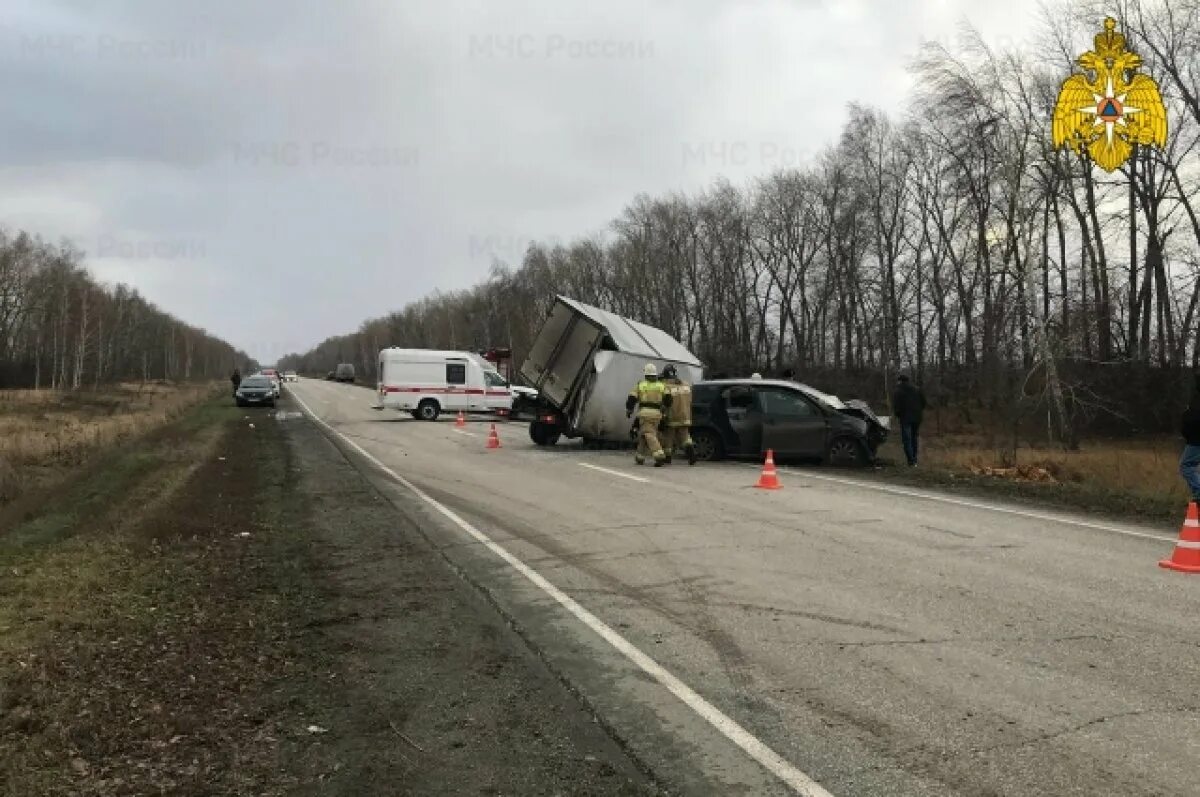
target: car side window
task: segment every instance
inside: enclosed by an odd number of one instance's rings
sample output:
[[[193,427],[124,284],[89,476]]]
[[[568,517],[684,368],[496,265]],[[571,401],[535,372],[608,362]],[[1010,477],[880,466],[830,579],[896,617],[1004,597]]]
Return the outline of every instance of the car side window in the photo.
[[[484,373],[486,385],[489,387],[508,387],[508,383],[497,373],[489,371],[485,371]]]
[[[742,387],[732,387],[725,392],[724,397],[728,408],[745,411],[751,409],[754,405],[754,396],[748,388]]]
[[[765,414],[778,417],[799,418],[808,418],[817,416],[817,410],[809,401],[796,392],[777,388],[763,388],[756,391],[760,406]]]
[[[447,363],[446,368],[446,382],[450,385],[461,385],[466,383],[466,365],[461,363]]]

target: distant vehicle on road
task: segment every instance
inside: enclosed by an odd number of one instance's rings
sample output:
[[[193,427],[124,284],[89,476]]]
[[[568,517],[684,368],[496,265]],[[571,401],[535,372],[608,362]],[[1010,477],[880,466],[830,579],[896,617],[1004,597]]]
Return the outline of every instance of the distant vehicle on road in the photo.
[[[235,394],[236,405],[240,407],[251,406],[267,406],[274,407],[276,402],[277,394],[270,378],[264,374],[255,374],[242,380]]]
[[[702,363],[667,332],[559,295],[520,370],[521,378],[538,393],[529,435],[536,445],[552,446],[562,437],[583,438],[585,442],[630,442],[633,422],[625,415],[625,402],[630,390],[643,378],[643,370],[648,361],[661,369],[667,364],[674,364],[683,379],[691,384],[702,379]]]
[[[299,377],[295,371],[290,370],[284,372],[283,377],[284,382],[297,382]]]
[[[692,435],[699,459],[711,461],[727,457],[759,460],[770,449],[779,459],[810,460],[844,466],[862,466],[874,462],[878,446],[887,438],[887,427],[863,402],[855,402],[853,406],[807,385],[792,381],[753,378],[705,381],[693,386],[693,419]]]
[[[418,349],[387,348],[380,351],[378,365],[378,401],[374,409],[394,409],[407,412],[419,420],[435,421],[442,412],[480,412],[507,415],[513,407],[513,389],[488,360],[473,352]]]
[[[515,417],[536,415],[539,398],[538,390],[525,386],[509,384],[513,395],[513,401],[510,415]]]
[[[355,380],[355,370],[353,364],[347,363],[342,363],[337,365],[335,373],[335,381],[342,382],[353,383]]]
[[[266,377],[271,381],[275,397],[277,398],[281,396],[282,390],[281,383],[282,379],[277,370],[273,368],[264,368],[257,372],[258,374]]]
[[[326,381],[336,381],[336,371],[328,371],[325,377]]]

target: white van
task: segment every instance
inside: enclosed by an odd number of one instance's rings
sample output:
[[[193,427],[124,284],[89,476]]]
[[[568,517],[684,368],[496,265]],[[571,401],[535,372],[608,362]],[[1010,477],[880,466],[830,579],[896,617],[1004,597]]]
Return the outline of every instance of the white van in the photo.
[[[434,421],[443,412],[465,412],[510,414],[513,402],[513,393],[508,382],[496,371],[495,367],[481,356],[470,352],[395,348],[387,348],[380,351],[378,365],[378,403],[372,408],[404,410],[420,420]]]

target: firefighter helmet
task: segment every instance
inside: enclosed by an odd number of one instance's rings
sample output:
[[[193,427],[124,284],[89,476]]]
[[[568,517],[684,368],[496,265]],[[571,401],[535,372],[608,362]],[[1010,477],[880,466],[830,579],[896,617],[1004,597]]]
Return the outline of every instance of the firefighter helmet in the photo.
[[[648,377],[652,377],[657,376],[657,370],[656,366],[652,363],[647,363],[644,368],[644,375]]]

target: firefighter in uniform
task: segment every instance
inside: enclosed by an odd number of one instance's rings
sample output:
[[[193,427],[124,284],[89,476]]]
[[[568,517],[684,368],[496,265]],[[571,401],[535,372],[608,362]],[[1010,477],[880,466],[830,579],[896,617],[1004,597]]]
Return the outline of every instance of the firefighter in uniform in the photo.
[[[626,416],[631,417],[636,406],[638,410],[638,442],[634,460],[640,465],[644,463],[647,455],[653,456],[655,467],[661,467],[666,461],[666,455],[658,437],[658,428],[663,416],[663,409],[671,405],[671,397],[666,391],[665,386],[658,378],[657,369],[653,363],[647,363],[644,369],[644,377],[629,395],[626,404]]]
[[[664,420],[666,430],[663,436],[663,443],[666,454],[666,461],[670,463],[674,454],[681,448],[687,455],[689,465],[694,465],[696,461],[695,447],[689,433],[692,422],[692,393],[691,386],[679,378],[676,367],[671,363],[664,367],[662,375],[666,385],[666,392],[670,398],[668,411]]]

